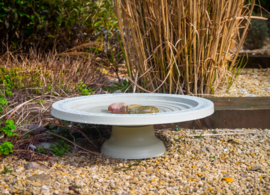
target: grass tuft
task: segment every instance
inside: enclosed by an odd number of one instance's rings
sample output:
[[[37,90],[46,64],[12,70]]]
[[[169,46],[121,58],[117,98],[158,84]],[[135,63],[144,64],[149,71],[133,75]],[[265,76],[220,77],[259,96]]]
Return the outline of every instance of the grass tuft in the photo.
[[[232,71],[237,64],[238,55],[245,39],[255,2],[255,0],[245,1],[247,0],[174,0],[170,1],[166,0],[114,0],[122,40],[129,80],[137,92],[151,92],[200,95],[207,95],[216,92],[219,88],[229,84],[237,71]],[[242,34],[238,33],[240,28],[244,29]]]

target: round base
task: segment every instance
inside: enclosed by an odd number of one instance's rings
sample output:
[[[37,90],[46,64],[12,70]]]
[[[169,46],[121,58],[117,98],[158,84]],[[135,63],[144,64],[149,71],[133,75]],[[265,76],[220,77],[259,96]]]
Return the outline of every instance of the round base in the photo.
[[[146,126],[113,126],[112,131],[111,137],[106,141],[104,143],[101,149],[101,152],[106,155],[114,158],[129,159],[141,159],[155,157],[162,155],[166,150],[164,145],[162,141],[155,136],[154,131],[153,125]]]

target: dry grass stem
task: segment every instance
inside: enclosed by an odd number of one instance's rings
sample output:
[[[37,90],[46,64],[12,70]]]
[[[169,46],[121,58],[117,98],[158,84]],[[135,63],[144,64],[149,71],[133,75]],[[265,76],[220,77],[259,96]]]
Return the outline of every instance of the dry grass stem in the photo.
[[[220,86],[229,85],[235,75],[235,68],[243,64],[239,64],[238,55],[246,35],[255,1],[251,0],[247,5],[245,0],[174,0],[170,1],[166,0],[114,0],[122,38],[123,42],[129,79],[133,85],[137,92],[143,91],[148,92],[160,92],[180,94],[190,94],[200,96],[206,94],[213,94]],[[239,34],[239,29],[244,27],[244,32]]]

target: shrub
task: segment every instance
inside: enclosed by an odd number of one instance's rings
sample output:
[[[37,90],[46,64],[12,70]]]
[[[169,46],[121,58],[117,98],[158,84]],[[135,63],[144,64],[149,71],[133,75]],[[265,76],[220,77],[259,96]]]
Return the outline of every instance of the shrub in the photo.
[[[263,47],[264,42],[269,35],[269,30],[267,24],[267,22],[263,20],[251,20],[251,28],[248,33],[246,38],[244,46],[249,49],[259,49]]]
[[[53,49],[57,49],[57,51],[63,51],[71,47],[73,47],[86,41],[92,40],[97,38],[95,35],[97,29],[106,28],[111,28],[105,25],[114,25],[114,22],[109,22],[114,18],[113,5],[110,0],[40,0],[4,0],[0,2],[0,29],[2,29],[0,33],[0,40],[2,44],[2,53],[6,51],[7,46],[9,50],[21,48],[26,50],[32,47],[36,49],[48,50]]]

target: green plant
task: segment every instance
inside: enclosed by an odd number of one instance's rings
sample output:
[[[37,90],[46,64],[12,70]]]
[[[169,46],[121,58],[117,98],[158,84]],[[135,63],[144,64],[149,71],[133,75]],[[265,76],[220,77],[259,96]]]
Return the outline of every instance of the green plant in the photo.
[[[172,125],[172,130],[177,131],[181,131],[183,129],[181,128],[177,125],[176,124],[174,128],[174,124],[170,124]]]
[[[227,92],[233,84],[234,80],[239,76],[240,72],[241,69],[245,67],[248,61],[246,57],[244,56],[240,57],[240,58],[236,64],[233,68],[231,72],[231,74],[228,78],[228,81]],[[229,71],[229,66],[227,68]]]
[[[24,139],[29,139],[30,137],[29,133],[28,135],[27,133],[24,137]]]
[[[0,173],[0,174],[4,174],[11,173],[14,171],[8,169],[6,166],[6,165],[3,166],[4,170],[4,171]]]
[[[7,71],[5,67],[1,67],[0,70],[0,83],[3,83],[4,85],[4,92],[6,96],[11,96],[12,94],[11,90],[12,88],[12,83],[13,85],[11,78],[11,76],[9,71]],[[16,67],[13,72],[11,72],[13,76],[15,71],[17,71]],[[1,92],[0,97],[3,97],[3,95]]]
[[[5,98],[1,97],[0,98],[0,114],[3,110],[5,105],[6,107],[8,104],[7,105],[7,100]]]
[[[85,89],[81,89],[80,91],[81,93],[79,94],[84,95],[88,95],[92,94],[95,90],[95,89],[90,87],[90,88]]]
[[[129,88],[131,84],[126,80],[124,79],[121,84],[117,83],[116,84],[115,82],[113,87],[109,87],[105,86],[104,89],[109,92],[112,93],[117,90],[120,90],[124,92],[125,91]]]
[[[61,123],[65,126],[69,124],[69,121],[64,121]]]
[[[67,151],[70,152],[71,152],[71,149],[69,145],[65,144],[63,140],[59,140],[57,144],[55,145],[50,145],[50,148],[53,149],[53,153],[59,156],[63,156]]]
[[[141,164],[142,160],[138,160],[137,163],[132,164],[128,164],[128,167],[124,167],[116,168],[113,170],[114,172],[117,171],[121,171],[125,172],[129,170],[134,166],[139,166]]]
[[[95,92],[96,89],[89,87],[87,88],[86,84],[84,83],[82,82],[84,81],[80,81],[79,83],[75,85],[75,89],[79,91],[81,95],[89,95]]]
[[[130,85],[131,85],[128,81],[124,79],[122,83],[121,84],[117,83],[114,83],[115,87],[116,85],[115,90],[119,90],[123,91],[127,90]]]
[[[10,96],[12,95],[12,91],[10,91],[14,88],[20,88],[21,86],[21,81],[22,79],[20,75],[19,77],[19,71],[22,70],[18,68],[14,68],[10,70],[8,70],[4,67],[1,67],[0,70],[0,82],[4,84],[5,89],[4,92],[5,96]],[[0,94],[0,96],[3,96],[3,94]]]
[[[215,156],[209,156],[209,158],[215,159]]]
[[[8,137],[12,137],[18,135],[12,131],[16,130],[16,125],[15,125],[13,120],[6,120],[5,125],[5,126],[0,129],[0,132],[4,132]]]
[[[8,155],[9,153],[13,153],[12,147],[13,149],[13,144],[10,142],[7,141],[5,142],[4,143],[0,145],[0,155]]]
[[[269,35],[269,30],[267,24],[267,22],[263,20],[251,20],[251,24],[250,28],[251,28],[248,32],[244,45],[246,48],[251,49],[258,49],[262,48],[266,39]]]
[[[75,185],[71,187],[79,189],[82,187],[78,186]]]
[[[38,148],[37,151],[39,153],[46,153],[45,149],[43,148]]]
[[[206,138],[202,136],[202,134],[199,135],[201,136],[194,136],[195,139],[204,139]]]

